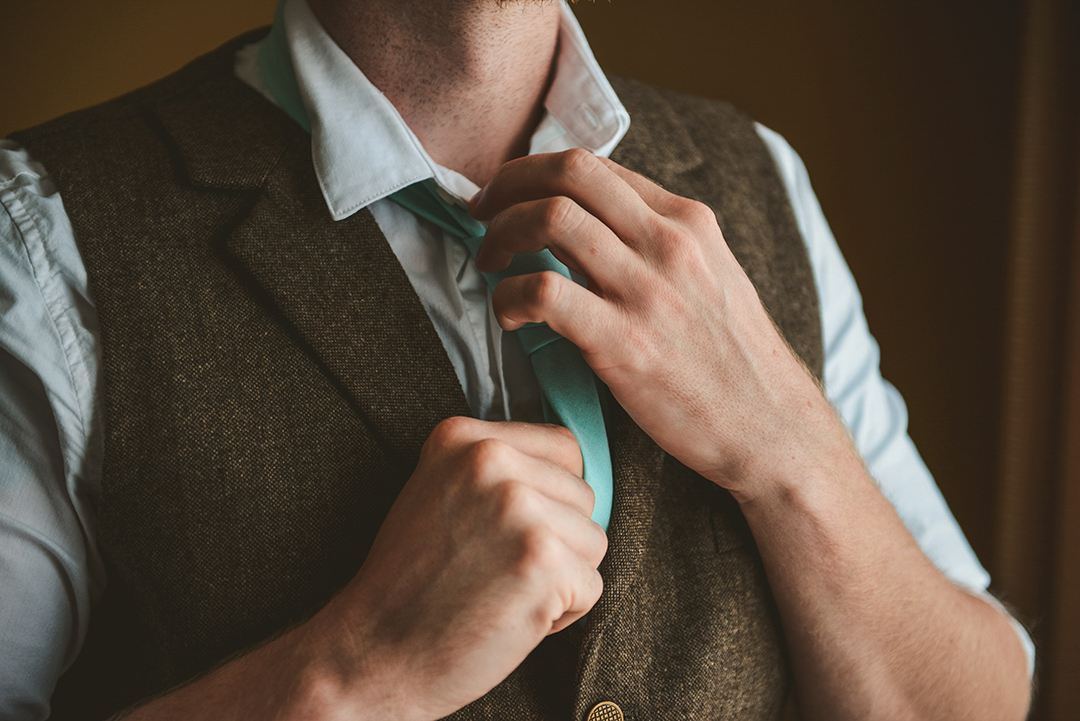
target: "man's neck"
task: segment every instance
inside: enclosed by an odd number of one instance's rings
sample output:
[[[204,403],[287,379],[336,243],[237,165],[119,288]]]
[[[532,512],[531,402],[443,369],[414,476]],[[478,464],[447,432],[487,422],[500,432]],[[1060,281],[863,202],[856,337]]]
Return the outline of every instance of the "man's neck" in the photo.
[[[553,0],[511,0],[501,4],[495,0],[308,0],[312,10],[329,34],[378,89],[391,101],[434,160],[483,186],[503,162],[527,154],[530,138],[543,113],[543,101],[550,84],[558,40],[560,6]]]

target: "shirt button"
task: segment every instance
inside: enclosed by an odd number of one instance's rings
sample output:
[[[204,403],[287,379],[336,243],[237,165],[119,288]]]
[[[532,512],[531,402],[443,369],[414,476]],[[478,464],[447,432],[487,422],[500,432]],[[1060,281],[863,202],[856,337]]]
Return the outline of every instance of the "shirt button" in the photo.
[[[595,705],[588,714],[587,721],[624,721],[624,716],[620,707],[615,703],[608,701],[604,701]]]

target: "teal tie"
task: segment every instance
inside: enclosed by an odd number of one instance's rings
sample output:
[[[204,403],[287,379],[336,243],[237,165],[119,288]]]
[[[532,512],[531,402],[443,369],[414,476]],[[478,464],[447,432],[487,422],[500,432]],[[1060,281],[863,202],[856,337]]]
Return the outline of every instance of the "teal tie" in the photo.
[[[594,490],[596,501],[592,518],[607,531],[612,505],[612,469],[603,414],[595,376],[576,346],[544,324],[532,323],[519,328],[515,333],[529,357],[542,392],[545,421],[563,425],[573,432],[581,448],[585,479]],[[470,216],[464,209],[446,203],[437,194],[435,181],[429,179],[409,186],[391,195],[390,199],[441,227],[464,242],[474,259],[479,250],[485,231],[484,225]],[[570,278],[567,268],[548,251],[536,253],[518,253],[505,271],[482,274],[492,291],[503,278],[551,270]]]
[[[515,332],[529,357],[542,392],[545,421],[563,425],[574,433],[582,453],[585,479],[594,491],[596,501],[591,519],[607,531],[612,507],[613,481],[611,461],[597,380],[576,346],[544,324],[527,324]],[[283,12],[284,0],[280,0],[270,33],[259,46],[258,63],[262,78],[277,104],[310,133],[311,125],[295,77],[284,29]],[[390,199],[462,240],[475,260],[486,229],[464,209],[446,202],[438,195],[436,181],[429,179],[411,185],[390,195]],[[506,277],[551,270],[569,278],[569,271],[548,250],[537,253],[518,253],[505,271],[483,274],[491,290]]]

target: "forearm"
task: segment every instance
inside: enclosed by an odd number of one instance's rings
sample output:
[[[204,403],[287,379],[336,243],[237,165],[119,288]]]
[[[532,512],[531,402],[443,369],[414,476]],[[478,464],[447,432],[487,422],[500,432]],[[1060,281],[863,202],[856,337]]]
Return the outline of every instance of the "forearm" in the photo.
[[[327,642],[325,625],[317,618],[233,659],[194,681],[154,699],[119,717],[129,721],[153,721],[245,718],[254,721],[296,719],[311,720],[336,718],[343,709],[346,696],[341,677],[333,672],[332,644]],[[350,718],[364,718],[354,710]]]
[[[1023,648],[1008,619],[998,609],[952,585],[923,554],[887,500],[879,492],[836,422],[814,434],[819,446],[767,480],[753,498],[741,498],[743,510],[753,530],[781,614],[792,659],[801,706],[806,718],[959,719],[1024,719],[1029,700],[1029,685]]]

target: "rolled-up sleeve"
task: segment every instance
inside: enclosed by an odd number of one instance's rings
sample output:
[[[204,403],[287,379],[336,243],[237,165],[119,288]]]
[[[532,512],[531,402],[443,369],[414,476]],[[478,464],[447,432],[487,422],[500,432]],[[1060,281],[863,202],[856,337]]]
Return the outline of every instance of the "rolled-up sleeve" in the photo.
[[[92,499],[97,490],[102,438],[94,403],[98,364],[96,317],[88,292],[86,276],[61,198],[43,168],[15,143],[0,140],[0,718],[16,721],[48,718],[50,696],[58,678],[76,657],[87,629],[90,605],[103,589],[104,575],[94,540]]]

